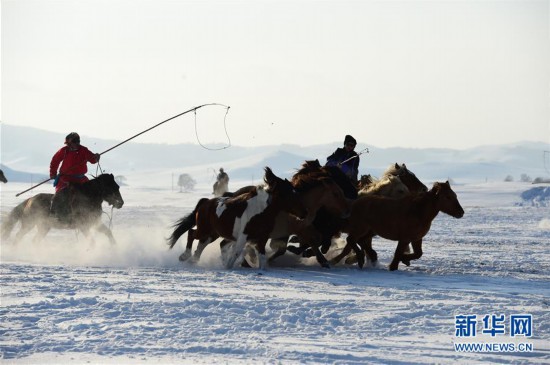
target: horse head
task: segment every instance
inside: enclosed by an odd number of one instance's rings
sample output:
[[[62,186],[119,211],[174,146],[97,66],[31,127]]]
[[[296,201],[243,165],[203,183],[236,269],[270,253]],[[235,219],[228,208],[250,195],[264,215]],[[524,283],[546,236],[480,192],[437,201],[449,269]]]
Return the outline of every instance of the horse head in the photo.
[[[399,165],[396,162],[395,165],[389,167],[383,175],[393,175],[399,177],[402,183],[406,185],[410,192],[413,193],[427,192],[428,188],[418,179],[414,173],[407,168],[405,164]]]
[[[264,181],[268,187],[267,191],[270,193],[272,201],[271,204],[278,204],[281,210],[285,211],[299,218],[305,218],[307,214],[307,210],[303,204],[298,194],[291,183],[286,179],[282,179],[276,176],[269,167],[265,167]]]
[[[120,187],[116,182],[112,174],[103,174],[98,176],[95,180],[98,181],[101,187],[101,198],[109,204],[119,209],[124,205],[124,201],[120,193]]]
[[[456,218],[460,218],[464,216],[464,211],[458,200],[456,193],[452,190],[450,185],[448,181],[443,183],[439,182],[435,182],[432,189],[435,193],[437,203],[440,211],[441,211],[451,216]]]
[[[369,174],[367,175],[361,175],[358,185],[358,189],[360,190],[367,187],[372,184],[374,183],[374,181],[373,177]]]

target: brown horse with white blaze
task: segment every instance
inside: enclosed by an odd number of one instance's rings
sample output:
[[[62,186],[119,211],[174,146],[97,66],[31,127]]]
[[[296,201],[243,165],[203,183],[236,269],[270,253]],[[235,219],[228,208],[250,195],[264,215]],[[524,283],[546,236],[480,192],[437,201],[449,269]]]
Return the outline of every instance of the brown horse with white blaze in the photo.
[[[422,239],[428,233],[432,222],[440,211],[458,219],[464,215],[464,211],[459,202],[456,194],[451,188],[449,182],[436,182],[430,191],[397,199],[371,195],[360,197],[352,204],[351,215],[344,231],[348,233],[347,242],[343,252],[330,262],[338,262],[352,250],[357,251],[357,242],[373,262],[377,261],[377,254],[372,248],[372,238],[377,235],[388,240],[399,241],[393,259],[390,265],[390,270],[397,270],[400,261],[409,266],[411,260],[419,259],[422,255]],[[414,251],[411,255],[404,252],[411,242]],[[364,256],[358,255],[358,263],[361,268],[364,263]]]

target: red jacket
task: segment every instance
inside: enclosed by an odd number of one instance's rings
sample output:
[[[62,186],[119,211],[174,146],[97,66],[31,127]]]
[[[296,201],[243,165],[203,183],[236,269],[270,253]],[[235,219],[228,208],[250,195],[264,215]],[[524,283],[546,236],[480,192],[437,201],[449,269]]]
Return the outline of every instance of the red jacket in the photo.
[[[81,145],[77,150],[71,150],[66,146],[63,147],[53,155],[50,165],[50,177],[53,178],[57,175],[57,171],[60,164],[62,162],[61,167],[59,170],[60,178],[56,187],[56,191],[58,191],[66,186],[70,182],[75,182],[82,183],[88,181],[85,175],[87,171],[87,162],[93,163],[97,163],[97,160],[94,153],[93,153],[84,146]]]

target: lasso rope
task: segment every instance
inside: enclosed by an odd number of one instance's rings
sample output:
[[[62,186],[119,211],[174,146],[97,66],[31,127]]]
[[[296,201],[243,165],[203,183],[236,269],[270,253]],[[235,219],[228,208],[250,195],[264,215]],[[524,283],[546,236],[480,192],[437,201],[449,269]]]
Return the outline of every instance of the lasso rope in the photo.
[[[196,110],[194,111],[195,133],[198,144],[203,148],[207,150],[213,151],[217,151],[225,149],[231,147],[231,141],[227,131],[226,122],[226,118],[230,107],[228,106],[222,105],[226,108],[226,112],[224,116],[224,130],[228,141],[228,145],[218,148],[209,148],[202,144],[199,138],[197,126],[197,115]],[[222,104],[217,104],[220,105]]]
[[[226,123],[226,117],[228,113],[230,107],[226,105],[218,103],[208,103],[190,109],[184,112],[180,113],[161,122],[133,136],[100,153],[99,154],[100,156],[110,151],[147,132],[165,123],[192,111],[195,112],[195,129],[198,143],[204,148],[210,150],[218,150],[225,149],[231,146],[231,143],[227,132]],[[196,110],[208,106],[222,106],[227,108],[226,113],[224,117],[224,127],[226,135],[228,139],[229,143],[228,145],[218,149],[212,149],[205,146],[199,141],[198,134],[196,124]],[[29,191],[34,189],[39,186],[54,179],[55,178],[49,178],[15,195],[17,197]],[[68,171],[77,167],[81,165],[73,165]]]

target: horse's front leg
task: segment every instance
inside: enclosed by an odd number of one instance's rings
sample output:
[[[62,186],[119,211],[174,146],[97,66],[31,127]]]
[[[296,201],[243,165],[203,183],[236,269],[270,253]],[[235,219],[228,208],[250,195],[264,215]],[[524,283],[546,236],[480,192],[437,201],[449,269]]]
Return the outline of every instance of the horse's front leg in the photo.
[[[319,242],[322,241],[322,233],[318,232],[316,228],[311,225],[307,225],[307,226],[300,230],[299,235],[300,241],[306,244],[315,256],[318,262],[322,267],[326,268],[330,268],[329,263],[319,248]]]
[[[364,264],[364,255],[362,251],[358,246],[355,241],[355,239],[351,236],[349,234],[346,240],[346,245],[341,253],[332,259],[330,260],[330,264],[334,265],[340,262],[344,258],[353,250],[356,254],[358,264],[361,269]]]
[[[267,242],[269,238],[264,238],[260,239],[256,242],[252,243],[253,248],[258,257],[259,269],[261,270],[265,270],[267,266],[266,247]]]
[[[403,262],[406,266],[410,266],[410,261],[413,260],[419,259],[422,255],[423,254],[422,247],[422,239],[420,239],[420,240],[412,242],[413,253],[412,254],[404,253],[401,262]]]
[[[268,261],[270,264],[277,258],[285,254],[287,250],[289,237],[286,237],[286,239],[271,239],[270,243],[270,247],[274,250],[274,253],[269,257]]]
[[[221,253],[222,258],[222,262],[225,268],[229,269],[233,268],[237,260],[241,257],[244,252],[245,245],[247,240],[247,235],[240,235],[236,241],[232,241],[224,239],[220,244]],[[239,264],[243,261],[241,258]]]
[[[49,232],[50,228],[47,224],[43,223],[39,223],[37,226],[37,232],[33,240],[36,243],[42,241],[47,234]],[[23,229],[22,229],[18,232],[17,236],[19,236],[19,232],[20,234]]]
[[[28,232],[34,228],[34,225],[23,222],[19,230],[15,235],[13,243],[15,244],[19,243]],[[35,240],[37,239],[35,235]]]
[[[374,236],[368,235],[358,240],[358,243],[364,253],[362,254],[365,255],[365,253],[367,257],[373,264],[373,266],[376,265],[377,259],[377,253],[372,247],[372,237]],[[346,264],[353,264],[357,262],[358,261],[356,256],[350,256],[345,260]]]
[[[398,269],[399,262],[403,259],[404,253],[410,242],[406,241],[399,241],[395,251],[393,259],[389,267],[390,271],[394,271]]]
[[[101,223],[100,225],[96,226],[96,230],[100,232],[101,232],[107,236],[112,246],[116,244],[116,241],[111,231],[105,224]],[[82,230],[82,231],[87,238],[89,235],[89,231],[85,230]]]
[[[378,260],[377,253],[372,247],[372,241],[373,235],[369,234],[361,240],[360,241],[359,243],[365,253],[370,261],[374,264],[376,264],[377,260]]]

